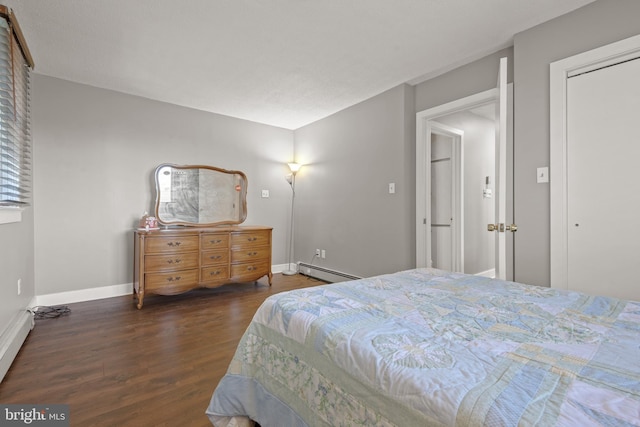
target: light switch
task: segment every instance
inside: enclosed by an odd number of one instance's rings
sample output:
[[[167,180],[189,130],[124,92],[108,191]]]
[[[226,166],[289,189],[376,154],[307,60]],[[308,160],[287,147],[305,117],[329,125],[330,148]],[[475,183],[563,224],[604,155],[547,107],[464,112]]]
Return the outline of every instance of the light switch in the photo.
[[[269,198],[269,190],[264,190],[263,188],[261,195],[262,198]]]
[[[388,190],[389,194],[394,194],[395,192],[395,183],[389,183],[388,186]]]
[[[537,183],[548,183],[549,181],[549,168],[547,167],[540,167],[538,168],[537,169]]]

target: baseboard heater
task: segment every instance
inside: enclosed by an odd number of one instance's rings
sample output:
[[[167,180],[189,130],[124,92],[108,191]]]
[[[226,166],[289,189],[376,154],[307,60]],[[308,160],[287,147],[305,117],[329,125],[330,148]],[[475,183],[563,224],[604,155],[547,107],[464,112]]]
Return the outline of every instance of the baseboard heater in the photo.
[[[320,266],[319,266],[303,262],[298,262],[298,270],[301,274],[329,282],[338,282],[348,280],[355,280],[363,278],[361,277]]]
[[[0,335],[0,383],[1,383],[29,333],[34,326],[34,315],[25,309],[16,314],[11,320],[8,327]]]

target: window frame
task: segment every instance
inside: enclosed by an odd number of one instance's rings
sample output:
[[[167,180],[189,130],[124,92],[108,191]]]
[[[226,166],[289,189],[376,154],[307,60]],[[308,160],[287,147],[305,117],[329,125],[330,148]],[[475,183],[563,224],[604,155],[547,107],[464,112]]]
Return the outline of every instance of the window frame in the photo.
[[[15,73],[17,55],[21,55],[21,65],[28,67],[26,78],[29,79],[29,74],[34,67],[34,63],[22,32],[13,11],[4,5],[0,5],[0,17],[6,21],[10,35],[10,43],[16,45],[19,49],[19,53],[12,49],[11,64],[11,74]],[[31,205],[30,200],[25,203],[9,203],[0,205],[0,224],[19,222],[22,220],[22,213],[26,207]],[[22,120],[27,121],[27,135],[29,132],[28,127],[28,123],[30,119],[30,109],[28,103],[29,94],[24,95],[27,103]],[[25,136],[26,141],[21,141],[21,146],[27,145],[30,151],[31,147],[31,142],[29,136]],[[14,100],[14,108],[16,108],[15,101],[16,94],[15,81],[16,77],[13,74],[12,79],[14,86],[12,93]],[[33,171],[32,166],[27,168],[27,174],[26,178],[30,180],[32,177]],[[24,168],[25,159],[22,158],[19,166],[21,170]],[[29,87],[29,82],[24,86]]]

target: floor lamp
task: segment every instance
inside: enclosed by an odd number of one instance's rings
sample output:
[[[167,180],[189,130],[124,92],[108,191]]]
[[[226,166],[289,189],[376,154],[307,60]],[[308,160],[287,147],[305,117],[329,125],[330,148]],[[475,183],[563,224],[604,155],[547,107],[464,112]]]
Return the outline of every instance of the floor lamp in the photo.
[[[291,207],[290,230],[290,238],[288,248],[288,255],[287,259],[288,263],[286,270],[281,273],[284,275],[294,275],[298,273],[297,269],[291,269],[292,257],[293,253],[294,231],[294,216],[295,194],[295,178],[297,173],[302,165],[295,163],[288,163],[291,173],[287,178],[287,180],[291,186],[292,190]]]

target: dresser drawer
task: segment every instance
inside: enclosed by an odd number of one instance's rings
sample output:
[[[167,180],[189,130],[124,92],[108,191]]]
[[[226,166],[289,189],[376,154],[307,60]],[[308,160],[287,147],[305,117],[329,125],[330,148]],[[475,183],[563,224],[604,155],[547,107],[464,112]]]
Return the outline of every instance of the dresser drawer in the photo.
[[[235,263],[251,261],[269,261],[270,254],[271,252],[270,247],[261,247],[251,248],[241,248],[233,249],[231,253],[231,262]]]
[[[229,233],[206,233],[201,235],[201,250],[211,250],[220,249],[227,250],[229,246]]]
[[[270,246],[271,238],[271,230],[251,230],[253,231],[241,232],[235,232],[231,233],[231,246],[233,249],[245,247],[266,246]]]
[[[270,266],[268,262],[264,261],[259,261],[259,262],[235,264],[231,265],[231,280],[238,282],[254,280],[262,276],[270,273]]]
[[[222,264],[227,264],[229,259],[229,254],[228,250],[220,250],[216,251],[205,251],[201,253],[201,266],[206,266]]]
[[[145,272],[152,272],[171,271],[195,268],[198,267],[198,252],[189,252],[183,253],[177,252],[171,254],[149,255],[145,255],[145,264],[144,266]]]
[[[229,270],[228,265],[221,265],[217,266],[203,267],[201,270],[201,282],[205,283],[214,281],[227,280],[229,279]]]
[[[184,292],[198,286],[199,270],[195,269],[184,270],[162,273],[145,273],[145,290],[154,293],[168,295]]]
[[[145,239],[145,253],[163,253],[181,251],[179,252],[188,251],[197,251],[199,248],[199,240],[197,235],[192,235],[188,236],[150,236]]]

